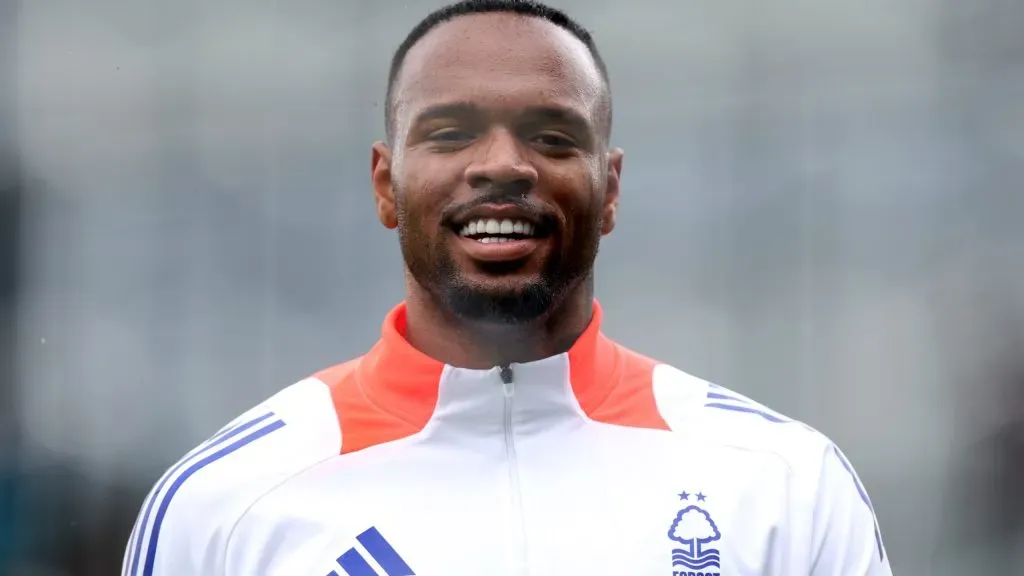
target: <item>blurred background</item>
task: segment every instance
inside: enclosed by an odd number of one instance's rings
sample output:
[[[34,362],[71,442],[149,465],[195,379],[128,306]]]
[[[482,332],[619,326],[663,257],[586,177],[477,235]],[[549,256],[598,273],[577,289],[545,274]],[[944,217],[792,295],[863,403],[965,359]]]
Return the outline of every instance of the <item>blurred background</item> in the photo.
[[[626,149],[621,224],[603,246],[598,281],[610,335],[632,347],[755,398],[828,434],[845,449],[871,493],[897,575],[1024,574],[1024,3],[1017,0],[667,1],[554,0],[593,30],[610,68],[616,103],[615,142]],[[383,134],[383,95],[390,52],[438,1],[270,0],[0,0],[0,573],[14,575],[116,575],[132,523],[145,493],[167,466],[242,410],[316,370],[362,353],[377,338],[382,315],[403,296],[397,240],[375,220],[368,180],[370,142]]]

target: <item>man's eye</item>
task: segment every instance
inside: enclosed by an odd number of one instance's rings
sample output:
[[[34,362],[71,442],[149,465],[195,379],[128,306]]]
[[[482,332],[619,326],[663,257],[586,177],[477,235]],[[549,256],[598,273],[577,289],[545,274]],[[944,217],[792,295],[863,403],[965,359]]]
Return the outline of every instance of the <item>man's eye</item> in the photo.
[[[462,131],[454,129],[445,129],[434,132],[428,138],[433,141],[446,142],[460,142],[468,139],[469,135]]]
[[[537,136],[533,139],[535,142],[544,146],[564,148],[572,147],[576,145],[574,141],[563,135],[552,133],[544,133]]]

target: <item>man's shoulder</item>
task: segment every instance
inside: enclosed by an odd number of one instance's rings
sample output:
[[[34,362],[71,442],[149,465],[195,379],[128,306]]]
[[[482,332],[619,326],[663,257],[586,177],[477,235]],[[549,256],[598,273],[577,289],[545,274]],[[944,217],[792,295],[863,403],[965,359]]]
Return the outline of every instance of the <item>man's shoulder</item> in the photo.
[[[194,482],[212,491],[234,490],[239,482],[276,474],[307,462],[317,462],[340,452],[341,431],[336,397],[339,389],[350,384],[350,376],[360,357],[325,368],[287,386],[243,412],[191,450],[167,472],[189,463],[202,461],[204,474]]]
[[[205,484],[214,487],[224,484],[232,485],[237,480],[279,473],[308,461],[321,459],[336,454],[340,443],[340,429],[329,385],[317,376],[312,376],[289,385],[265,400],[245,411],[189,452],[176,465],[195,470],[197,484]]]
[[[157,554],[217,554],[224,550],[232,527],[256,501],[304,471],[337,454],[340,447],[340,430],[329,387],[318,378],[310,377],[293,384],[246,411],[187,453],[162,474],[143,503],[129,547],[130,556],[138,558],[141,563],[158,561]],[[205,547],[220,538],[222,546]],[[188,550],[193,544],[205,549]],[[210,561],[217,565],[218,559],[210,557]]]
[[[825,435],[803,422],[779,412],[747,396],[688,373],[666,363],[656,362],[653,371],[653,389],[658,408],[668,427],[675,431],[684,433],[695,442],[710,447],[744,451],[751,454],[772,454],[780,458],[791,468],[814,468],[815,474],[824,454],[833,448],[831,440]]]
[[[161,479],[189,485],[190,493],[219,495],[220,492],[236,493],[241,484],[260,484],[260,479],[294,473],[303,468],[340,453],[341,433],[337,402],[338,391],[351,383],[353,370],[362,356],[320,370],[287,386],[243,412],[187,453],[167,471]]]

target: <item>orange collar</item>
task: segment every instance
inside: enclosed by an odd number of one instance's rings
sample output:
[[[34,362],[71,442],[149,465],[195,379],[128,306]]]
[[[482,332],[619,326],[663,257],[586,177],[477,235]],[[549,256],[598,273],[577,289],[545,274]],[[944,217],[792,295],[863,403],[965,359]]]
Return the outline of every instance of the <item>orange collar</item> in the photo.
[[[357,378],[363,392],[372,404],[416,427],[422,427],[430,418],[437,403],[439,386],[445,365],[414,348],[405,338],[407,303],[402,302],[390,311],[383,322],[381,339],[361,360],[357,369]],[[572,390],[585,413],[592,413],[608,398],[616,382],[621,376],[621,352],[618,346],[601,332],[602,309],[595,299],[591,322],[567,353],[569,361]],[[480,369],[481,376],[489,371]]]
[[[329,386],[342,430],[342,452],[352,452],[418,434],[437,415],[439,422],[473,422],[474,417],[492,418],[475,410],[505,400],[499,387],[486,385],[499,383],[497,369],[471,370],[447,366],[412,347],[404,336],[406,325],[406,305],[402,302],[389,313],[383,325],[381,338],[367,355],[328,369],[317,376]],[[529,363],[512,365],[517,381],[529,385],[520,387],[519,401],[550,416],[585,417],[592,421],[613,425],[668,430],[659,412],[653,389],[653,374],[657,362],[618,345],[601,333],[602,310],[595,300],[593,317],[588,327],[567,353]],[[458,398],[454,404],[438,405],[443,391],[445,399]],[[531,420],[532,424],[543,427],[551,421]]]

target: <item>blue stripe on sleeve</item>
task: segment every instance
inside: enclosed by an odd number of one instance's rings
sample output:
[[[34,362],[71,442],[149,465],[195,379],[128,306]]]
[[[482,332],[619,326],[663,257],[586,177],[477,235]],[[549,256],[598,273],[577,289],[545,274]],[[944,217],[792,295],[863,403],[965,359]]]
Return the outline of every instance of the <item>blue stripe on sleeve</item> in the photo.
[[[157,543],[162,522],[171,499],[186,479],[202,468],[265,435],[284,426],[283,420],[276,420],[268,426],[259,429],[230,444],[227,443],[249,430],[274,417],[274,413],[267,413],[216,435],[183,459],[163,476],[147,502],[142,518],[138,526],[130,571],[134,575],[138,575],[139,564],[147,529],[150,533],[145,562],[142,571],[142,575],[151,576],[153,572]],[[169,487],[166,494],[160,497],[165,485],[185,466],[189,466]],[[159,499],[160,503],[151,527],[149,519]],[[209,453],[218,448],[217,452]]]
[[[754,414],[774,423],[786,423],[791,421],[762,410],[747,406],[737,405],[732,405],[720,403],[706,403],[705,407],[731,411]]]
[[[836,456],[853,481],[857,491],[861,499],[868,508],[872,518],[876,543],[878,550],[880,562],[884,560],[884,548],[881,539],[880,530],[871,501],[866,490],[857,475],[852,466],[838,447],[833,444],[833,450]]]

